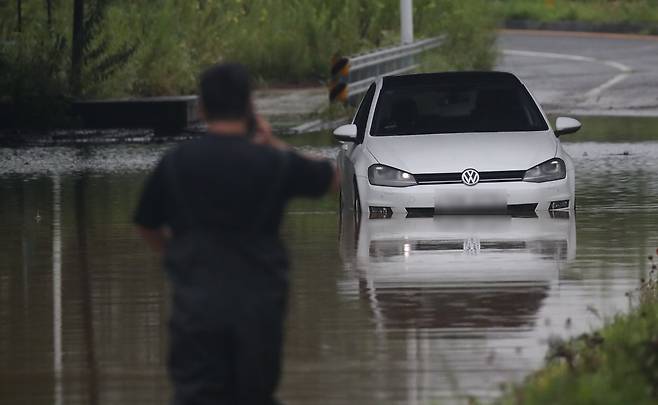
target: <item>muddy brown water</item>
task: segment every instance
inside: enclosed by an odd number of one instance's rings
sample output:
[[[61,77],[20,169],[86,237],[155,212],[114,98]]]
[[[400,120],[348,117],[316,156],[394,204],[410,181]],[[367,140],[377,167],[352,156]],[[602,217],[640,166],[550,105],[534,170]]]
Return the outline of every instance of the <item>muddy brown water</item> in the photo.
[[[353,221],[351,216],[339,217],[335,195],[319,201],[296,201],[290,208],[282,234],[289,247],[294,265],[290,313],[287,322],[286,355],[280,397],[288,404],[425,404],[457,402],[470,396],[495,399],[501,382],[518,381],[541,365],[551,336],[573,336],[599,326],[604,318],[629,308],[626,292],[637,287],[647,271],[647,258],[658,246],[658,142],[633,143],[571,143],[566,146],[577,164],[577,214],[568,218],[540,215],[536,218],[486,217],[447,217]],[[143,179],[167,145],[64,148],[0,149],[0,404],[61,405],[96,404],[166,404],[170,393],[165,370],[167,303],[167,284],[156,260],[135,235],[130,218]],[[317,147],[313,150],[330,156],[336,153],[333,147]]]

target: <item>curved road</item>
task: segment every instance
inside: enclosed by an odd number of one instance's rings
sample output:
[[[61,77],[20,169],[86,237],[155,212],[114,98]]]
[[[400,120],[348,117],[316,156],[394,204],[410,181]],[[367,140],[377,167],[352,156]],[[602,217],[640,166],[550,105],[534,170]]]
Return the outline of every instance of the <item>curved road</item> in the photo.
[[[524,80],[535,96],[548,112],[557,112],[587,115],[619,115],[658,116],[658,36],[653,36],[518,30],[502,30],[499,35],[498,43],[501,53],[496,69],[515,73]]]
[[[513,72],[523,79],[538,100],[548,113],[569,113],[577,115],[593,115],[658,116],[658,36],[522,30],[500,30],[498,38],[500,55],[496,69]],[[326,106],[327,98],[326,87],[305,89],[269,89],[256,92],[257,110],[269,117],[283,122],[279,125],[287,128],[289,122],[298,123],[299,117],[319,111]],[[320,129],[316,120],[294,128],[293,133]]]

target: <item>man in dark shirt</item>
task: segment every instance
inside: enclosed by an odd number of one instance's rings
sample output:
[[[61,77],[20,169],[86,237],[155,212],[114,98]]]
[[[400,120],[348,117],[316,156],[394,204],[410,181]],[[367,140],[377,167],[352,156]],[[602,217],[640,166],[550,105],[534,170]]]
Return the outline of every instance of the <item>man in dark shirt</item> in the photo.
[[[273,136],[268,124],[253,114],[249,77],[242,65],[225,64],[212,67],[201,75],[200,86],[202,115],[208,125],[208,135],[180,145],[164,156],[146,182],[135,216],[139,232],[151,247],[163,254],[165,268],[171,281],[173,293],[170,335],[169,371],[174,385],[174,405],[235,404],[275,404],[274,393],[279,380],[283,326],[288,285],[288,263],[286,251],[278,236],[280,223],[287,203],[293,197],[320,197],[336,184],[338,177],[331,162],[306,157],[289,149],[283,142]]]

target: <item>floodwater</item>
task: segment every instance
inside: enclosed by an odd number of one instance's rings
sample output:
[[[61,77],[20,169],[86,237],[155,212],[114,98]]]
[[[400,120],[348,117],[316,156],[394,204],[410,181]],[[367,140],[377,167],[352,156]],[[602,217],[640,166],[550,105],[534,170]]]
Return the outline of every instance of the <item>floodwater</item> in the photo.
[[[518,381],[542,364],[550,336],[573,336],[600,325],[603,319],[629,307],[628,291],[636,288],[647,272],[647,258],[658,246],[658,142],[633,143],[571,143],[566,146],[577,164],[577,214],[570,217],[449,217],[367,220],[356,223],[349,214],[340,219],[335,195],[319,201],[299,201],[291,205],[283,231],[294,265],[290,313],[288,317],[285,370],[279,396],[290,404],[431,404],[497,396],[501,382]],[[61,405],[98,404],[166,404],[169,392],[165,369],[167,304],[167,284],[157,260],[136,237],[130,219],[144,176],[167,145],[69,148],[0,149],[0,404]],[[334,147],[314,147],[326,155],[336,154]]]

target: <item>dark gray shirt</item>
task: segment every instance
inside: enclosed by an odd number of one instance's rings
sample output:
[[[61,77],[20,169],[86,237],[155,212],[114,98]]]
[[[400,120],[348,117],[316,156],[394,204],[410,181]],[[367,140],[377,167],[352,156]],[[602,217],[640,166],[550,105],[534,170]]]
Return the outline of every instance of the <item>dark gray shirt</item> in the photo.
[[[268,147],[254,144],[242,136],[207,136],[180,145],[164,157],[147,180],[134,217],[135,222],[144,227],[153,229],[165,225],[171,226],[174,235],[198,228],[217,233],[257,232],[277,234],[286,204],[293,197],[319,197],[327,191],[333,178],[333,166],[329,161],[308,159],[293,151],[281,151]]]
[[[164,266],[173,285],[172,322],[185,328],[206,326],[218,327],[223,323],[237,323],[248,314],[244,312],[259,305],[283,310],[288,282],[288,261],[286,249],[277,235],[286,204],[292,197],[318,197],[327,191],[333,177],[333,167],[329,161],[308,159],[293,151],[280,151],[269,147],[256,145],[241,136],[206,136],[178,146],[164,157],[147,180],[135,214],[135,222],[144,227],[154,229],[167,225],[173,230],[173,237],[168,243],[164,258]]]

